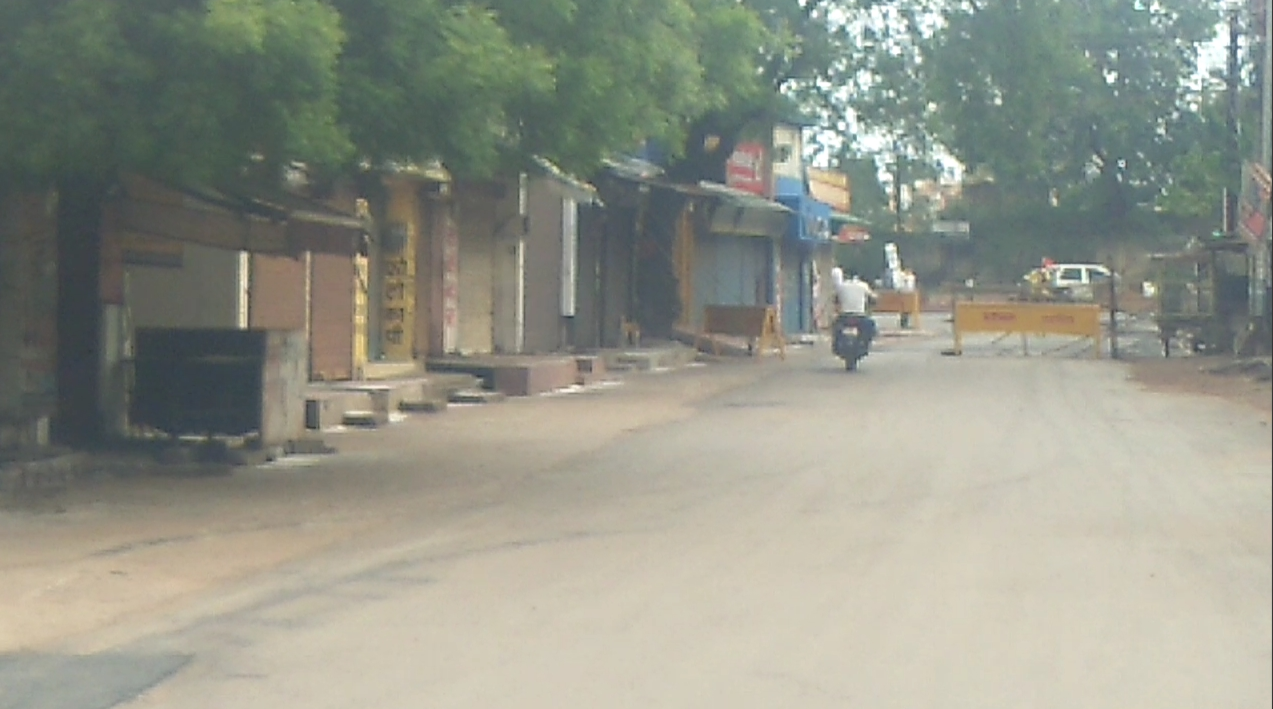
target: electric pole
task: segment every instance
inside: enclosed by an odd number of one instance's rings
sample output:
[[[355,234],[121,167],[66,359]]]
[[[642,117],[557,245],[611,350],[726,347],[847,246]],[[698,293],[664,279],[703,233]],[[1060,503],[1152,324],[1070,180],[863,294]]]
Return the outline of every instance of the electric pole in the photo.
[[[895,233],[900,234],[903,230],[902,186],[903,170],[903,153],[901,141],[895,139],[894,146],[893,198],[895,215]]]
[[[1239,59],[1240,9],[1235,6],[1230,8],[1229,19],[1229,38],[1226,77],[1227,105],[1226,116],[1226,126],[1228,154],[1227,160],[1230,178],[1224,192],[1223,231],[1227,236],[1236,233],[1239,195],[1235,185],[1240,185],[1243,160],[1240,153],[1239,138],[1240,128],[1238,118],[1239,110],[1240,68]]]

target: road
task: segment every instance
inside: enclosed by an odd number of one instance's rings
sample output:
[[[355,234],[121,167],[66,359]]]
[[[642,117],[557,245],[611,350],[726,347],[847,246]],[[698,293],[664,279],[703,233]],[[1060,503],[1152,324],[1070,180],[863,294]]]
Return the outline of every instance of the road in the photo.
[[[805,354],[693,404],[685,413],[652,419],[548,466],[528,467],[478,498],[402,519],[331,551],[247,580],[206,600],[47,654],[10,656],[0,663],[0,708],[345,709],[444,707],[736,707],[1246,709],[1273,703],[1270,444],[1268,422],[1224,402],[1142,392],[1118,364],[1060,357],[939,356],[933,342],[888,342],[853,375],[822,354]],[[525,404],[520,414],[541,421],[578,400],[551,399]],[[427,453],[405,446],[383,454],[427,470]],[[623,396],[668,396],[636,385]],[[702,370],[668,377],[720,377]]]

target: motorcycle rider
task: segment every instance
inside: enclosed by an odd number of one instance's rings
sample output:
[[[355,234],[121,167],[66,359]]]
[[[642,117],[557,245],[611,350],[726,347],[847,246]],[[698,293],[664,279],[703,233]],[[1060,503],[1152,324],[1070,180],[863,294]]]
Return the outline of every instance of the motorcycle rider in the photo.
[[[868,305],[876,300],[876,293],[859,276],[856,272],[851,273],[849,279],[845,280],[843,270],[838,267],[832,269],[831,276],[834,287],[837,310],[837,323],[846,317],[858,321],[858,325],[868,349],[876,334],[876,324],[868,312]]]

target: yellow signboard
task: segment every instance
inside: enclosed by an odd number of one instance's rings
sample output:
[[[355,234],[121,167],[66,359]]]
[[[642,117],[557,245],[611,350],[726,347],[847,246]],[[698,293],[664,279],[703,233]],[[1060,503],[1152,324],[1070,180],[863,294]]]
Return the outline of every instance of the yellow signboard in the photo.
[[[1100,306],[1093,304],[994,303],[989,302],[960,302],[955,305],[954,322],[955,353],[962,353],[962,338],[967,333],[1022,334],[1024,346],[1027,335],[1056,335],[1089,338],[1093,340],[1095,356],[1100,357],[1102,331]]]

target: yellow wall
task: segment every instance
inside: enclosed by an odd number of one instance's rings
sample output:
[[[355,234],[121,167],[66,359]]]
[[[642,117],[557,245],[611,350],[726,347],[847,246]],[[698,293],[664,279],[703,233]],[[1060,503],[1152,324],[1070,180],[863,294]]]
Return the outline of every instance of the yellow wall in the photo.
[[[694,284],[695,240],[693,202],[688,202],[678,219],[674,255],[674,266],[678,279],[678,288],[682,309],[677,325],[683,328],[690,328],[695,320],[696,309]]]
[[[382,245],[381,333],[382,350],[385,360],[402,362],[414,360],[414,333],[416,298],[416,256],[421,228],[419,203],[415,184],[411,181],[389,178],[386,185],[388,192],[388,222],[382,230]],[[391,237],[389,231],[399,230],[401,244],[394,244],[398,239]]]

